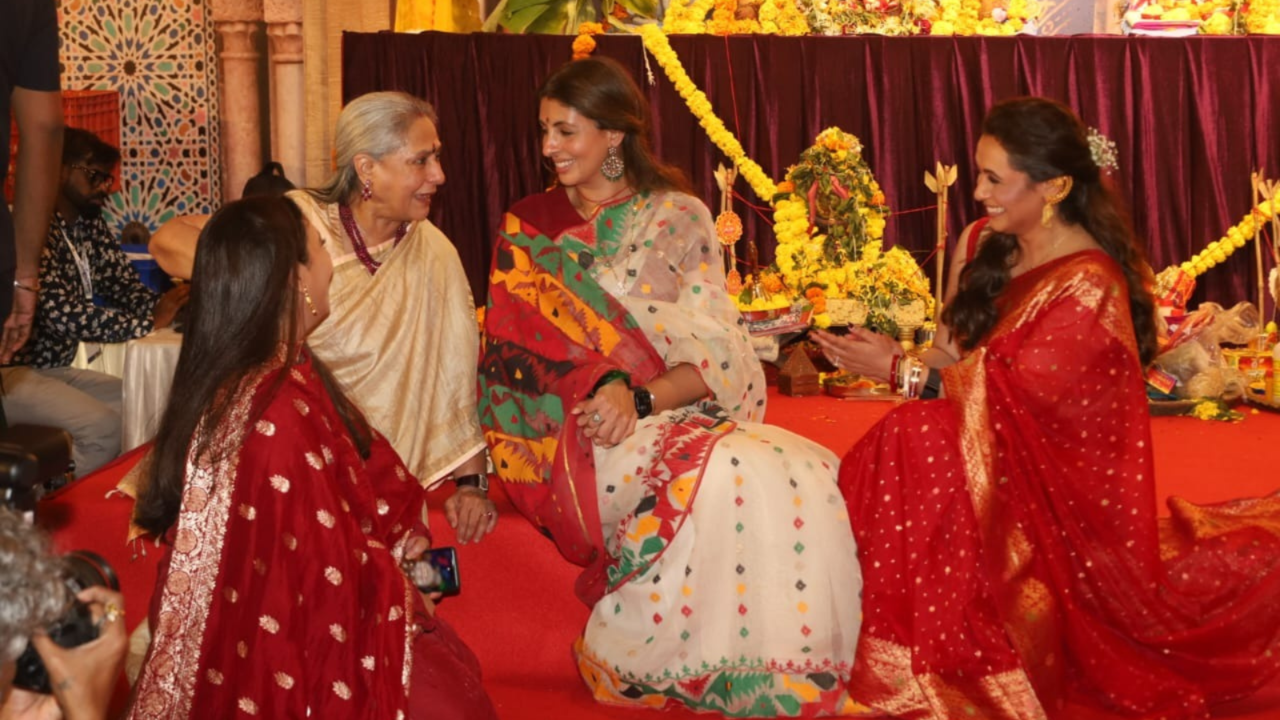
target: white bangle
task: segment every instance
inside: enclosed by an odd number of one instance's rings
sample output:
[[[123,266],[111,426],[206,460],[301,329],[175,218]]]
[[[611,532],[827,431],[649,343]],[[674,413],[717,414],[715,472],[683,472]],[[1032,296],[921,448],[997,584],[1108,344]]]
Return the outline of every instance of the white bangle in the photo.
[[[900,363],[900,368],[907,366],[904,373],[905,377],[901,385],[900,390],[903,398],[909,400],[919,397],[921,377],[925,366],[923,362],[913,357],[905,356]]]

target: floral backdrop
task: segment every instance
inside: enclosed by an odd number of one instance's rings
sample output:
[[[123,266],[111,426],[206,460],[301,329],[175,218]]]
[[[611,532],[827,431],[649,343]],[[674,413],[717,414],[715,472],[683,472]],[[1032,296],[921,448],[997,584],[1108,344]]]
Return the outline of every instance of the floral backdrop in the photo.
[[[213,30],[205,0],[167,0],[153,3],[140,0],[59,0],[63,88],[81,90],[117,90],[120,100],[122,162],[119,171],[121,191],[112,197],[106,213],[108,222],[116,231],[132,220],[153,228],[176,215],[211,212],[221,194],[217,64]]]

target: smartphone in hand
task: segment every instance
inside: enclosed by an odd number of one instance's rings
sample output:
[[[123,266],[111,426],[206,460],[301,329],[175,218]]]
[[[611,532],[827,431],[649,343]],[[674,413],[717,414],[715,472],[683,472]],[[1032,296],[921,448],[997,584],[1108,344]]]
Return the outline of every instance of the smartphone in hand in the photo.
[[[461,581],[458,569],[456,550],[450,546],[428,550],[419,560],[404,563],[403,567],[410,581],[423,593],[433,593],[438,592],[447,597],[459,594],[461,590]]]

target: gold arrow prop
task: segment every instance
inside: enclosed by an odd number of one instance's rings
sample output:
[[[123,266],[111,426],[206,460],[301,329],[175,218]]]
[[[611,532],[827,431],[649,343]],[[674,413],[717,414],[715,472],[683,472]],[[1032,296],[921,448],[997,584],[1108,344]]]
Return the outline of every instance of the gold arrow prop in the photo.
[[[944,273],[947,237],[948,237],[947,221],[948,195],[950,186],[957,181],[956,165],[946,165],[937,160],[934,173],[924,172],[924,181],[927,188],[937,196],[936,244],[935,319],[943,304],[944,292]]]
[[[1280,181],[1266,179],[1260,170],[1251,173],[1251,181],[1253,192],[1253,204],[1255,208],[1263,202],[1271,202],[1272,245],[1273,257],[1280,268],[1280,217],[1277,213],[1280,209],[1276,207],[1277,195],[1280,190]],[[1261,235],[1263,223],[1254,222],[1254,233],[1256,269],[1256,278],[1258,286],[1258,308],[1265,318],[1266,284],[1265,286]]]

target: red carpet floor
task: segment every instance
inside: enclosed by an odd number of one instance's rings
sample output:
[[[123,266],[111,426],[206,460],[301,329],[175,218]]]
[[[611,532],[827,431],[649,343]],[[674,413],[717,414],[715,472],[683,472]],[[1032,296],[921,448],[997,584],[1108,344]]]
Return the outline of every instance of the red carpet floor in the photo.
[[[496,532],[477,546],[459,547],[459,562],[465,588],[461,596],[445,601],[439,609],[477,653],[484,669],[486,686],[504,720],[540,719],[583,720],[706,717],[682,710],[663,712],[619,710],[595,704],[578,676],[569,651],[589,612],[571,593],[576,569],[560,558],[553,546],[513,510],[499,490],[494,492],[503,516]],[[1153,418],[1160,495],[1178,494],[1198,503],[1265,494],[1280,488],[1274,468],[1275,443],[1280,443],[1280,415],[1246,410],[1246,418],[1237,424],[1212,423],[1189,418]],[[151,547],[127,548],[123,540],[131,502],[106,494],[137,457],[128,457],[44,501],[39,512],[40,523],[50,528],[60,549],[91,548],[105,557],[118,569],[127,599],[127,619],[131,629],[142,619],[152,587],[158,549]],[[840,401],[825,397],[791,398],[773,395],[768,419],[842,453],[892,406],[886,402]],[[1273,683],[1254,698],[1220,709],[1216,716],[1256,720],[1280,718],[1280,682]],[[433,498],[432,524],[438,545],[453,544],[452,534],[439,511],[443,496]]]

